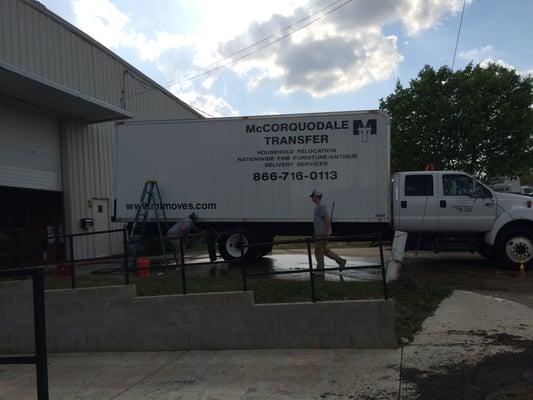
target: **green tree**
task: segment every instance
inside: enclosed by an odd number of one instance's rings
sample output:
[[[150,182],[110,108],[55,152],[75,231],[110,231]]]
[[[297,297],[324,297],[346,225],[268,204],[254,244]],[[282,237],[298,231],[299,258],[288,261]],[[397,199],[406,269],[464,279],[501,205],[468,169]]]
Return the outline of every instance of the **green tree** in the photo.
[[[437,168],[445,170],[461,170],[491,179],[495,177],[520,175],[530,171],[533,166],[533,78],[520,76],[516,71],[494,64],[484,67],[469,65],[462,70],[453,71],[445,65],[437,70],[427,65],[423,68],[416,79],[411,80],[409,87],[403,87],[398,80],[394,93],[380,100],[380,108],[388,112],[392,120],[392,166],[394,171],[419,170],[431,162]]]

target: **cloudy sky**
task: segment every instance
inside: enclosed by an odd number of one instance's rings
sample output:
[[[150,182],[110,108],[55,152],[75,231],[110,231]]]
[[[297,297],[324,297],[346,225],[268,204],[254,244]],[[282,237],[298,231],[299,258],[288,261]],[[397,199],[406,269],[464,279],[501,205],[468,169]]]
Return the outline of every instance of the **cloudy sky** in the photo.
[[[40,0],[45,6],[99,41],[185,101],[212,116],[222,116],[369,109],[378,108],[379,99],[391,93],[397,79],[407,84],[426,63],[433,66],[452,65],[463,0],[120,0]],[[462,29],[454,68],[460,68],[470,61],[477,63],[497,62],[516,69],[522,74],[533,73],[532,22],[533,0],[466,0]]]

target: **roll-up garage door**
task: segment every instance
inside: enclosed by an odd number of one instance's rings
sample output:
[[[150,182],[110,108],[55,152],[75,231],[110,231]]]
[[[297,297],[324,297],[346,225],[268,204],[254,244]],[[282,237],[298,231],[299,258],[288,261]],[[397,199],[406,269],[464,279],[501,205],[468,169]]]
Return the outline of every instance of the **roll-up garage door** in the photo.
[[[55,191],[62,191],[59,125],[58,120],[0,103],[0,186],[4,186]]]

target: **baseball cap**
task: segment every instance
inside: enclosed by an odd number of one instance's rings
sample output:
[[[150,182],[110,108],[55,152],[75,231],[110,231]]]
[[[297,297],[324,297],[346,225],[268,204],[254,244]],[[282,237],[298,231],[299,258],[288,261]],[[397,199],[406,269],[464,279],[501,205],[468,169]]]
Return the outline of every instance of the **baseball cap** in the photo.
[[[310,197],[320,197],[321,199],[322,195],[322,192],[318,191],[319,190],[315,190],[311,193]]]

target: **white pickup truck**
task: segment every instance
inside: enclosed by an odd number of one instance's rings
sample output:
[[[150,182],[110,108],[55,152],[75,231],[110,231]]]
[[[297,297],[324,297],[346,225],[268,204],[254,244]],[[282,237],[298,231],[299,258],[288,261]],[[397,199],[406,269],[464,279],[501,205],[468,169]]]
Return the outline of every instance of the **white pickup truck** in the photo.
[[[462,172],[438,171],[429,172],[406,172],[398,173],[393,176],[393,225],[395,230],[405,231],[410,234],[411,246],[437,251],[446,250],[477,250],[485,257],[499,259],[509,264],[517,264],[523,261],[527,264],[533,259],[533,213],[531,197],[493,191],[481,182]]]

